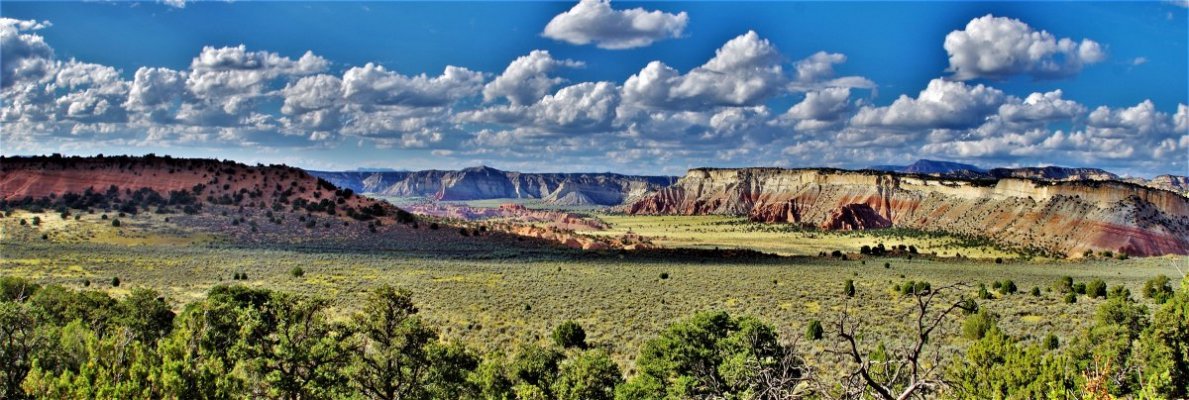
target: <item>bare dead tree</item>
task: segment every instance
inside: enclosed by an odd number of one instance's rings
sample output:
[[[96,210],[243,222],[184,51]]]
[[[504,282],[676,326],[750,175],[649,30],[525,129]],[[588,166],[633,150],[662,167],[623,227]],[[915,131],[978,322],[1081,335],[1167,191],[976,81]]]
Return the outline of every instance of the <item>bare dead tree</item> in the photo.
[[[946,384],[937,374],[937,369],[941,363],[942,354],[938,346],[930,346],[930,336],[947,321],[948,317],[960,310],[972,310],[972,303],[964,298],[952,303],[941,303],[942,307],[938,309],[939,293],[969,287],[963,283],[957,283],[952,285],[910,293],[915,303],[905,317],[911,320],[913,340],[904,348],[887,356],[887,360],[872,360],[871,355],[861,350],[857,333],[863,325],[862,321],[853,319],[848,308],[844,308],[836,326],[838,336],[841,340],[841,350],[835,352],[854,362],[857,366],[840,381],[841,392],[837,395],[842,399],[863,398],[869,393],[882,400],[905,400],[919,394],[935,391]]]

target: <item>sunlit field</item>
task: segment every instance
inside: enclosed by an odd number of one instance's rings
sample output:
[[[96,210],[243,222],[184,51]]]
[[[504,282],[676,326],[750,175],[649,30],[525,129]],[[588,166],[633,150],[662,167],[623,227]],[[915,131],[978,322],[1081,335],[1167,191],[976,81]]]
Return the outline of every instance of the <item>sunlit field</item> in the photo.
[[[933,254],[943,257],[961,256],[980,259],[1013,258],[1021,255],[1005,249],[1001,249],[986,241],[965,239],[943,234],[934,234],[897,229],[848,232],[809,230],[787,224],[764,224],[751,222],[742,217],[708,215],[692,216],[658,216],[607,214],[598,214],[597,217],[611,225],[609,230],[587,232],[591,234],[619,236],[629,232],[651,238],[653,243],[664,247],[701,248],[743,248],[784,255],[818,255],[822,252],[829,254],[836,250],[846,253],[859,253],[863,245],[874,246],[882,243],[889,247],[895,245],[913,246],[922,254]]]
[[[157,288],[175,305],[198,300],[214,285],[232,283],[233,274],[246,273],[248,286],[296,292],[329,298],[340,315],[351,313],[366,290],[386,283],[411,290],[426,319],[443,329],[443,335],[483,349],[508,349],[517,344],[544,341],[553,327],[571,318],[585,326],[592,342],[607,347],[618,361],[630,366],[640,345],[674,321],[704,309],[759,316],[795,339],[813,319],[830,325],[844,308],[861,318],[868,338],[892,344],[904,339],[904,315],[912,304],[892,287],[906,281],[928,281],[935,286],[967,283],[960,293],[974,298],[978,285],[1009,279],[1019,286],[1020,294],[993,294],[994,299],[980,300],[981,306],[1002,316],[999,326],[1012,335],[1036,338],[1050,332],[1064,338],[1077,334],[1092,321],[1095,307],[1104,300],[1085,297],[1070,305],[1049,288],[1064,275],[1082,283],[1096,277],[1139,293],[1145,281],[1159,274],[1178,276],[1189,260],[1184,257],[1080,261],[1003,261],[918,257],[867,257],[857,261],[828,257],[797,257],[747,262],[711,259],[670,262],[643,257],[561,251],[540,257],[490,259],[388,251],[324,253],[297,249],[228,246],[152,215],[124,218],[120,229],[92,214],[63,220],[56,214],[40,213],[41,226],[19,225],[19,219],[31,220],[33,214],[21,213],[2,219],[0,274],[30,278],[37,282],[103,290],[119,296],[136,287]],[[806,244],[783,243],[810,232],[746,232],[734,219],[722,217],[604,217],[618,230],[657,235],[669,231],[668,245],[680,245],[698,238],[780,252],[849,249],[868,242],[902,243],[895,237],[831,235]],[[829,363],[832,341],[803,341],[798,344],[815,362]],[[903,239],[927,252],[946,242],[942,239]],[[852,299],[841,294],[845,280],[854,279],[858,294]],[[946,348],[956,349],[962,344],[951,323]],[[300,266],[305,274],[296,278],[289,271]],[[121,286],[111,287],[112,277],[120,277]],[[976,255],[971,248],[953,250]],[[1028,293],[1038,287],[1040,296]],[[673,221],[689,218],[680,226]]]

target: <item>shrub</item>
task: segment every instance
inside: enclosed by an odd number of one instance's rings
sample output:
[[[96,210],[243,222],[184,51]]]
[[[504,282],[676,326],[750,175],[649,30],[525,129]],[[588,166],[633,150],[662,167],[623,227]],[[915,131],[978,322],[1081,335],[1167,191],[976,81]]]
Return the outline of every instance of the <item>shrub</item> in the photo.
[[[890,269],[890,262],[885,262],[884,264],[884,268],[886,269]]]
[[[112,219],[111,226],[116,227],[118,227],[117,228],[121,226],[121,223],[119,219],[117,217],[116,219]]]
[[[1086,294],[1086,284],[1083,282],[1079,282],[1073,285],[1073,292],[1078,294],[1082,294],[1082,295]]]
[[[119,287],[121,283],[120,278],[118,277],[113,277],[111,281],[111,286],[114,287]]]
[[[1070,304],[1076,303],[1077,299],[1077,297],[1075,293],[1067,293],[1065,297],[1064,298],[1064,302]]]
[[[1003,259],[1001,257],[998,257],[994,259],[996,264],[1001,264],[1003,263]]]
[[[585,340],[586,336],[584,329],[577,323],[573,321],[565,321],[553,330],[552,338],[557,345],[563,348],[578,348],[582,349],[586,348],[586,344]]]
[[[1018,288],[1014,281],[1010,280],[1005,280],[1000,284],[999,291],[1004,294],[1014,294],[1018,292]]]
[[[290,270],[290,274],[295,278],[299,278],[304,276],[304,270],[299,266],[295,266]]]
[[[963,337],[972,340],[978,340],[983,338],[986,334],[995,324],[996,317],[984,309],[980,309],[978,312],[971,315],[966,318],[962,325],[962,333]]]
[[[900,286],[900,293],[903,295],[908,295],[913,293],[915,285],[915,281],[908,281],[901,285]]]
[[[850,279],[847,279],[844,288],[844,294],[848,297],[854,297],[856,292],[854,281]]]
[[[1120,285],[1111,287],[1107,294],[1106,298],[1122,298],[1120,299],[1130,300],[1131,296],[1130,290],[1124,286]]]
[[[1086,289],[1086,293],[1089,297],[1094,298],[1102,298],[1106,297],[1107,293],[1107,284],[1102,280],[1097,278],[1092,280],[1087,284]]]
[[[591,350],[582,352],[575,357],[564,361],[560,365],[557,379],[552,386],[552,390],[558,400],[610,400],[614,398],[615,388],[623,382],[622,374],[618,366],[604,350]]]
[[[659,276],[660,279],[665,280],[669,279],[669,275],[670,276],[668,272],[661,272]]]
[[[818,320],[812,320],[807,327],[805,335],[808,340],[819,340],[823,338],[824,331],[821,322]]]
[[[1033,287],[1031,291],[1031,295],[1035,297],[1040,297],[1041,295],[1041,291],[1039,287]]]
[[[1058,291],[1060,293],[1066,293],[1073,292],[1073,278],[1069,276],[1065,276],[1054,282],[1052,286],[1054,290]]]
[[[1158,304],[1163,304],[1175,294],[1170,284],[1170,279],[1168,276],[1161,274],[1145,282],[1143,289],[1143,296],[1146,298],[1152,299]]]
[[[978,298],[984,300],[991,299],[992,297],[985,284],[980,283],[978,289]]]
[[[1050,333],[1045,337],[1044,342],[1044,346],[1046,349],[1053,350],[1057,349],[1059,346],[1059,339],[1055,335]]]

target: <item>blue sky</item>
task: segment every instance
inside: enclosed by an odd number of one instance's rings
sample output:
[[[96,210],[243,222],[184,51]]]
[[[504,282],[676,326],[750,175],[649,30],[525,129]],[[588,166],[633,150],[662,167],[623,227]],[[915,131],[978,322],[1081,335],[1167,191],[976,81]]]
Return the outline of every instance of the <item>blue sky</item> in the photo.
[[[918,158],[953,160],[983,165],[1059,165],[1101,167],[1129,175],[1186,174],[1189,155],[1189,45],[1189,16],[1183,2],[1096,3],[636,2],[589,3],[207,2],[139,3],[3,2],[3,76],[0,151],[7,155],[59,152],[70,154],[158,153],[290,164],[310,168],[457,168],[481,164],[531,171],[608,171],[673,175],[698,166],[820,166],[853,167],[910,162]]]

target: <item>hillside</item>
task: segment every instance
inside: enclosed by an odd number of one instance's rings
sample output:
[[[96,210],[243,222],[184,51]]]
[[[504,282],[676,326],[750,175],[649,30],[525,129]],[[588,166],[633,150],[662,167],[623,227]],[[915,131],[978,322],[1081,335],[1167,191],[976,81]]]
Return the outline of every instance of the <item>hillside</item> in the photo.
[[[22,209],[38,213],[54,211],[64,220],[72,215],[103,214],[103,218],[117,214],[134,225],[138,214],[159,214],[172,219],[171,224],[220,236],[237,245],[294,246],[339,249],[362,248],[391,250],[487,253],[498,250],[513,251],[563,247],[582,248],[604,248],[617,243],[612,239],[583,238],[561,229],[527,229],[516,224],[484,224],[419,217],[386,202],[357,194],[295,168],[281,165],[251,166],[229,161],[148,156],[144,157],[0,157],[0,210]],[[6,238],[25,237],[14,230]]]
[[[550,204],[570,206],[589,205],[617,205],[670,185],[676,178],[659,176],[633,176],[608,173],[526,173],[500,170],[488,167],[474,167],[456,171],[440,170],[377,172],[346,171],[342,172],[310,171],[311,175],[325,179],[340,187],[349,188],[357,192],[386,196],[409,197],[431,197],[438,200],[455,201],[515,198],[541,199]]]
[[[351,190],[342,190],[299,169],[281,165],[251,166],[233,162],[207,159],[185,159],[150,155],[145,157],[0,157],[0,198],[6,207],[15,205],[49,207],[122,209],[130,213],[149,208],[164,211],[174,208],[186,208],[195,212],[205,205],[216,205],[260,208],[301,210],[336,215],[341,214],[361,220],[380,218],[392,219],[404,212],[384,202],[356,195]]]
[[[993,180],[963,180],[882,172],[811,169],[746,168],[742,169],[693,169],[672,186],[622,208],[630,214],[712,214],[745,215],[754,221],[811,225],[824,229],[859,229],[899,227],[986,238],[1014,247],[1034,249],[1057,255],[1080,256],[1086,251],[1109,251],[1141,256],[1189,253],[1189,199],[1175,193],[1117,181],[1054,182],[1012,178]]]

